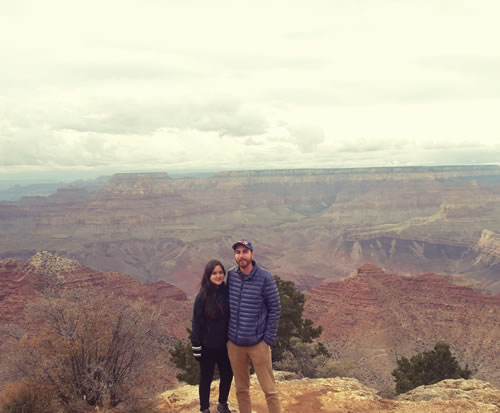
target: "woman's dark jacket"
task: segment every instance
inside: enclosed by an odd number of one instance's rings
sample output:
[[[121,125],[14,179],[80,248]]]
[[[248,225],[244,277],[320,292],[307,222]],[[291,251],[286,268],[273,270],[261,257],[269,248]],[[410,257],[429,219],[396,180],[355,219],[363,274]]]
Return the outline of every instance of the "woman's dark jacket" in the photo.
[[[200,299],[199,293],[196,297],[194,305],[192,324],[192,332],[190,338],[193,347],[218,348],[225,347],[227,342],[227,332],[229,312],[228,289],[225,282],[216,288],[216,302],[214,307],[215,313],[215,318],[211,319],[206,316],[203,304]]]

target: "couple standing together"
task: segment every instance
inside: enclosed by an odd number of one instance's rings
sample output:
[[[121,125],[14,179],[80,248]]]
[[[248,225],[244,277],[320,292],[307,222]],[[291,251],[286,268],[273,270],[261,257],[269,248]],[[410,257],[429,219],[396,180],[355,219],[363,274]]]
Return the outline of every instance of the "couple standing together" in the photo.
[[[253,366],[267,402],[269,413],[280,413],[280,403],[272,369],[271,346],[276,338],[281,311],[279,293],[272,274],[255,263],[252,243],[242,240],[233,244],[234,255],[237,265],[228,271],[226,284],[224,267],[220,261],[212,260],[207,263],[201,283],[200,291],[195,300],[193,315],[191,340],[194,357],[200,362],[200,383],[199,387],[200,409],[203,413],[210,413],[209,404],[210,388],[216,363],[220,374],[219,398],[217,408],[217,413],[231,413],[227,402],[234,371],[237,399],[240,413],[251,413],[250,386],[250,360]]]

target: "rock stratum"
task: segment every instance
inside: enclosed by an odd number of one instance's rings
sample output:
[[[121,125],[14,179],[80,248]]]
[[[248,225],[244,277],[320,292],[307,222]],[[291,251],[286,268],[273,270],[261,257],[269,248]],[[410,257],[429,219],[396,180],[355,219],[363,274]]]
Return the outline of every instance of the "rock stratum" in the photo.
[[[492,296],[481,293],[467,286],[461,285],[462,280],[451,276],[428,273],[412,276],[403,276],[386,272],[370,263],[359,268],[356,274],[344,280],[325,284],[305,292],[306,298],[304,315],[323,327],[322,340],[336,359],[345,363],[351,362],[351,374],[363,383],[382,391],[389,391],[395,387],[391,371],[396,368],[396,358],[403,356],[410,357],[417,353],[432,349],[436,342],[443,341],[450,344],[452,352],[462,366],[468,364],[476,378],[485,380],[500,387],[500,295]]]
[[[281,398],[282,411],[290,413],[393,413],[474,413],[500,412],[500,390],[481,380],[446,380],[431,386],[423,386],[401,396],[396,400],[390,400],[380,397],[376,391],[365,386],[355,379],[339,378],[330,379],[307,379],[283,381],[279,379],[277,383]],[[162,394],[160,404],[162,413],[199,413],[198,386],[182,386]],[[256,413],[267,413],[267,408],[264,396],[260,389],[256,378],[252,376],[251,383],[252,410]],[[238,413],[234,385],[229,396],[229,404],[234,413]],[[214,410],[218,395],[218,381],[212,383],[211,400]]]
[[[16,202],[0,201],[0,258],[12,257],[25,260],[37,251],[48,250],[98,270],[126,273],[144,282],[163,280],[180,288],[191,297],[197,289],[204,264],[211,258],[220,258],[230,266],[233,262],[231,244],[235,239],[248,238],[255,242],[258,262],[285,279],[294,280],[300,288],[305,289],[347,276],[352,269],[368,261],[400,274],[428,272],[464,275],[474,286],[496,293],[500,292],[500,166],[450,166],[432,167],[251,171],[218,173],[210,177],[173,179],[166,173],[115,174],[106,184],[92,188],[70,185],[47,197],[25,197]]]

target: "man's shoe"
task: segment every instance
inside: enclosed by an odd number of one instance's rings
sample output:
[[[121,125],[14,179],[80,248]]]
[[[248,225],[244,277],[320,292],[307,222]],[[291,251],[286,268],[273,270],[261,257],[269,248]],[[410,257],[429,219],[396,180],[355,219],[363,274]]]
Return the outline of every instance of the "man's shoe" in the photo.
[[[218,403],[217,408],[217,413],[232,413],[230,409],[229,408],[227,403],[223,404],[222,403]]]
[[[210,413],[210,409],[205,409],[200,412],[202,413]]]

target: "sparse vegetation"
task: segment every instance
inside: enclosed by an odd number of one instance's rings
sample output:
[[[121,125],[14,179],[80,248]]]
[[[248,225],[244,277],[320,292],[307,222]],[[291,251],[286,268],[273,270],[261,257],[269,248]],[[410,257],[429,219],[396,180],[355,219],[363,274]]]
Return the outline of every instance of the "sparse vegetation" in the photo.
[[[57,400],[60,409],[73,413],[97,408],[110,410],[118,406],[123,412],[144,404],[148,397],[158,390],[153,384],[162,372],[157,365],[162,353],[166,353],[165,336],[161,329],[158,311],[142,301],[133,302],[123,297],[111,296],[98,290],[83,290],[64,292],[60,295],[43,298],[29,306],[29,318],[41,326],[41,332],[35,336],[25,335],[18,340],[11,355],[13,364],[29,388],[47,387]],[[22,400],[28,400],[24,395]]]
[[[349,376],[352,365],[332,360],[329,354],[321,343],[316,344],[304,342],[296,337],[292,337],[290,341],[290,348],[284,352],[281,360],[274,363],[274,367],[279,370],[289,371],[295,373],[298,378],[308,377],[311,378],[323,378],[345,376]]]
[[[0,394],[0,413],[29,413],[33,412],[40,413],[54,413],[52,400],[53,396],[49,388],[37,388],[29,385],[28,383],[22,381],[7,385],[5,389]]]
[[[451,353],[449,344],[442,342],[437,342],[432,350],[416,354],[409,359],[405,357],[396,360],[398,367],[392,373],[396,383],[396,394],[405,393],[419,386],[434,384],[445,379],[455,379],[462,378],[467,379],[471,376],[471,372],[466,364],[463,370],[459,365],[457,360]]]

